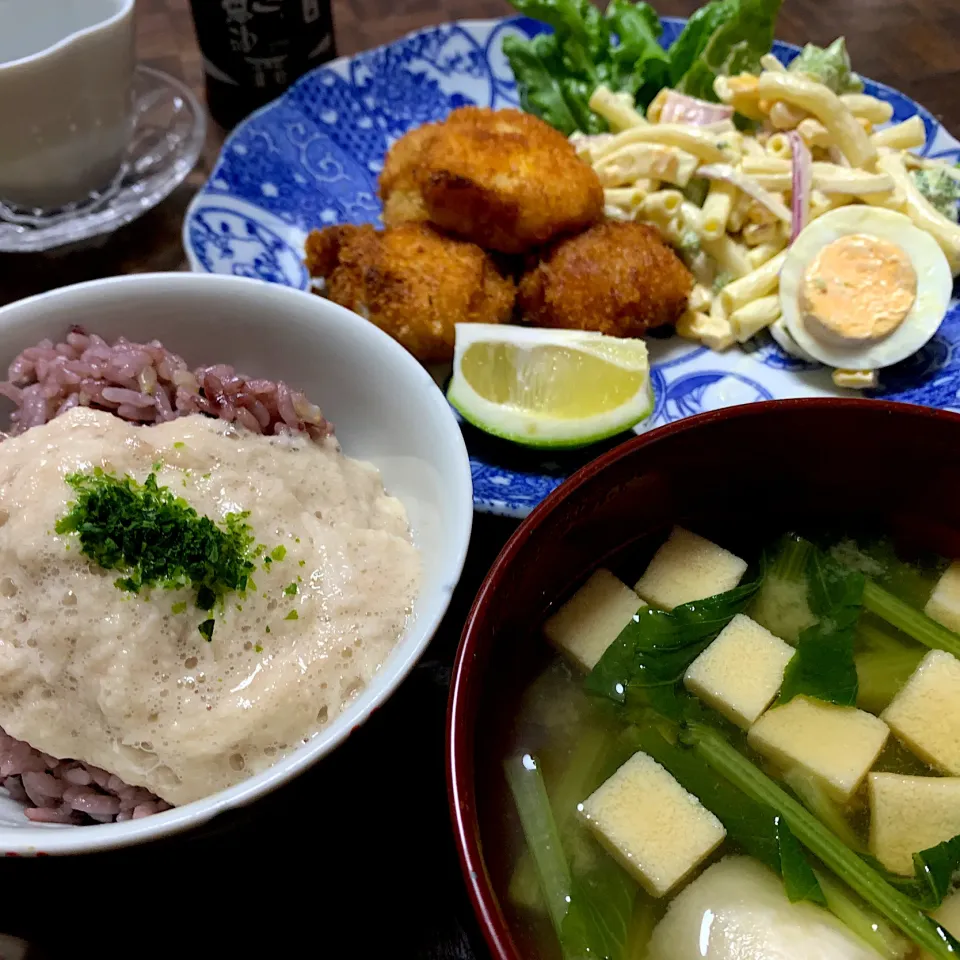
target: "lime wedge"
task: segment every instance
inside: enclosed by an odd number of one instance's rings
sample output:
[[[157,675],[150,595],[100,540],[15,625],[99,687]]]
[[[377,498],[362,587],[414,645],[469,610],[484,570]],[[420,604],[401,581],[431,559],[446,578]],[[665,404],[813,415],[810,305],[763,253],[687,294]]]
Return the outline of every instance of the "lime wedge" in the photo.
[[[625,431],[649,415],[653,406],[647,348],[642,340],[614,338],[590,332],[469,323],[457,324],[453,376],[448,389],[448,399],[467,421],[488,433],[531,447],[559,448],[583,446]]]

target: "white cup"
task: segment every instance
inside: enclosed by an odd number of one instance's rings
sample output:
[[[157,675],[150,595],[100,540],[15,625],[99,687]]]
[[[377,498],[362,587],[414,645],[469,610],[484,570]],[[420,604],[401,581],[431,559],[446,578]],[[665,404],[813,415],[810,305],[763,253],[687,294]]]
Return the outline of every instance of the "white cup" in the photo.
[[[0,0],[0,202],[25,209],[53,210],[84,199],[108,186],[119,171],[132,133],[132,85],[135,62],[134,0]]]

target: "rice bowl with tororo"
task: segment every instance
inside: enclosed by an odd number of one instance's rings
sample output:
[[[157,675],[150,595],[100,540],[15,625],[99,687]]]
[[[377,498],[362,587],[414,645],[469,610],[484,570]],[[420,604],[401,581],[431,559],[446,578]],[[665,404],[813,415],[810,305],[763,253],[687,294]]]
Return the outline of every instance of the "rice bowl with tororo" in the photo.
[[[250,379],[223,365],[194,370],[160,344],[114,343],[75,329],[63,343],[43,342],[17,356],[0,391],[18,405],[0,452],[0,553],[5,560],[0,581],[0,782],[33,821],[76,824],[134,819],[211,795],[267,768],[325,726],[369,683],[402,635],[418,592],[421,568],[402,503],[386,494],[376,469],[345,457],[319,409],[284,383]]]

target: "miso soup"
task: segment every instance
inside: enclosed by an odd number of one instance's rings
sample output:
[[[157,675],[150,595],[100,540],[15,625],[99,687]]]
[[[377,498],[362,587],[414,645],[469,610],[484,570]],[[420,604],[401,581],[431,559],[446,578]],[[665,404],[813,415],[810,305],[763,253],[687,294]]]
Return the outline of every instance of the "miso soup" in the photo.
[[[677,527],[641,569],[596,570],[543,626],[545,663],[520,695],[502,751],[502,792],[496,806],[508,825],[493,878],[521,951],[543,958],[633,960],[895,960],[954,957],[960,935],[960,605],[960,565],[944,559],[901,557],[887,541],[787,535],[758,556],[744,557]]]

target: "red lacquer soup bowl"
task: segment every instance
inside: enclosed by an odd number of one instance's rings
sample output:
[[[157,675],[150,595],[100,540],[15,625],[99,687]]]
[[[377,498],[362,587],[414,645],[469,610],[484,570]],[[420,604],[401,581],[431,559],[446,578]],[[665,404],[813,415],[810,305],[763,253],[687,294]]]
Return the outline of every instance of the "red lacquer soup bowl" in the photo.
[[[541,635],[541,625],[552,607],[566,599],[598,565],[624,569],[626,564],[649,557],[674,524],[686,526],[744,556],[756,556],[763,544],[787,531],[826,525],[891,535],[896,541],[951,557],[960,557],[960,415],[913,406],[869,400],[813,399],[762,403],[707,413],[637,437],[589,464],[550,495],[516,531],[492,567],[474,603],[458,651],[448,710],[447,748],[449,798],[461,863],[472,902],[493,955],[506,960],[539,956],[537,928],[511,912],[505,893],[509,877],[505,836],[518,836],[519,826],[504,783],[501,752],[519,694],[552,655]]]

